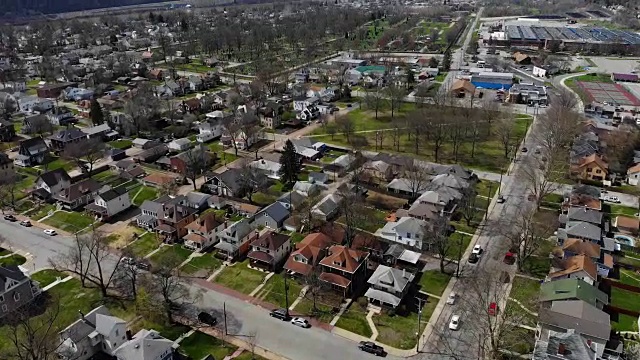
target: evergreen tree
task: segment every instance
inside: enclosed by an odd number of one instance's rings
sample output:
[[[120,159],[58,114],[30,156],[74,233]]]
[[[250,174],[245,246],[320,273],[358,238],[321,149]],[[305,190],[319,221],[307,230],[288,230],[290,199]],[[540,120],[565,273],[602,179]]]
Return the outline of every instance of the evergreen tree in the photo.
[[[286,184],[291,184],[295,183],[298,179],[298,175],[300,171],[301,163],[300,158],[296,151],[295,147],[291,140],[287,140],[285,144],[284,150],[280,158],[280,162],[281,166],[279,173],[282,177],[282,181]]]
[[[409,89],[410,86],[415,83],[415,75],[413,70],[409,67],[408,67],[406,71],[407,80],[406,78],[407,85],[407,89]]]
[[[96,101],[98,100],[94,98],[91,102],[90,107],[90,115],[93,125],[98,125],[103,124],[105,120],[104,118],[104,114],[102,110],[101,105]]]
[[[451,62],[451,54],[449,50],[447,50],[444,54],[442,61],[442,68],[444,71],[448,71],[450,70]]]

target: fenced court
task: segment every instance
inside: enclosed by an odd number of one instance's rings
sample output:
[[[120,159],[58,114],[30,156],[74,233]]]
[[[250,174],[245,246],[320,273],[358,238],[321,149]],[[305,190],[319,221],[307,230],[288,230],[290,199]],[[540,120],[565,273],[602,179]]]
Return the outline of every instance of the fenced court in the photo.
[[[622,85],[616,84],[596,82],[577,82],[578,85],[584,93],[588,96],[590,100],[602,103],[606,103],[614,105],[640,106],[640,100],[625,89]]]

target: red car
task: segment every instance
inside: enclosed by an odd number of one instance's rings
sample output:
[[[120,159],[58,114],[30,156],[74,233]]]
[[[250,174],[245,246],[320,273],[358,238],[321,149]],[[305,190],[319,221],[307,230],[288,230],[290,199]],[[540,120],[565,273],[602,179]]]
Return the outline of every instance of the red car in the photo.
[[[515,259],[516,255],[510,251],[506,253],[504,258],[503,261],[505,264],[512,265],[515,263],[516,257]]]
[[[494,316],[496,316],[498,309],[497,303],[493,302],[491,303],[490,304],[488,310],[489,315]]]

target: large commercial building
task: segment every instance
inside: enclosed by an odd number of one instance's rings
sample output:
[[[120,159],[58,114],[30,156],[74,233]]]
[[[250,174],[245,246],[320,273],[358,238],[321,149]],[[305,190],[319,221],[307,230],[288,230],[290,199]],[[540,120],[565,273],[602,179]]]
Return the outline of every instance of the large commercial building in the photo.
[[[512,46],[532,46],[549,49],[556,45],[558,49],[566,51],[587,52],[597,52],[640,53],[640,35],[629,31],[619,30],[612,30],[599,27],[586,26],[582,27],[556,26],[536,26],[534,22],[529,21],[505,25],[505,31],[507,43]]]
[[[514,80],[514,73],[485,72],[481,72],[481,73],[471,76],[471,83],[477,88],[491,89],[500,90],[498,89],[506,90],[510,89],[513,84]]]

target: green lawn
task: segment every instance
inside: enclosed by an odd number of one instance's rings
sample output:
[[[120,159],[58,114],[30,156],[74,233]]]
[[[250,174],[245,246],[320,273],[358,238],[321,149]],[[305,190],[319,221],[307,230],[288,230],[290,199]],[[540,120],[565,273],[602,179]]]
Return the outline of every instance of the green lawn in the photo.
[[[638,330],[638,326],[637,324],[638,318],[623,314],[617,314],[618,318],[617,321],[611,320],[613,330],[620,331],[630,331],[637,332]]]
[[[594,82],[609,83],[613,83],[609,74],[593,73],[583,75],[570,78],[572,79],[567,80],[567,82],[571,80],[575,82]]]
[[[218,259],[211,254],[205,254],[205,255],[198,257],[192,259],[180,269],[183,273],[191,275],[196,274],[201,274],[204,276],[210,275],[212,273],[222,265],[222,261]]]
[[[266,282],[264,287],[255,295],[255,297],[283,308],[286,306],[284,279],[280,274],[275,274]],[[295,280],[289,279],[287,281],[288,292],[287,290],[289,304],[288,302],[289,307],[300,294],[302,287]]]
[[[444,274],[437,270],[429,270],[424,272],[423,272],[419,280],[420,290],[434,295],[441,296],[448,284],[451,277],[451,274]]]
[[[48,215],[49,211],[55,210],[55,206],[52,204],[43,204],[45,205],[40,205],[26,213],[26,215],[30,217],[33,220],[37,221]]]
[[[458,260],[460,258],[460,254],[464,254],[464,252],[471,242],[472,236],[464,234],[459,233],[455,233],[450,236],[449,240],[451,241],[451,245],[447,252],[447,258]]]
[[[45,165],[41,165],[37,166],[43,170],[43,172],[46,166],[46,171],[51,171],[57,169],[63,169],[67,171],[69,171],[77,166],[76,165],[76,164],[72,162],[66,160],[62,158],[53,158],[50,162]]]
[[[231,266],[227,267],[215,278],[214,282],[245,294],[251,293],[263,280],[266,275],[266,273],[251,269],[250,270],[247,266],[249,259]]]
[[[637,208],[629,207],[621,205],[609,204],[605,204],[607,205],[603,206],[603,211],[606,212],[605,210],[607,206],[609,207],[609,211],[613,216],[618,215],[635,216],[639,211]]]
[[[619,279],[621,283],[630,285],[640,287],[640,275],[635,274],[634,272],[629,270],[620,268],[619,270],[620,274],[620,279]]]
[[[551,263],[550,259],[546,256],[540,257],[532,256],[525,260],[524,268],[524,272],[529,275],[535,277],[543,279],[548,275],[550,269]]]
[[[439,82],[443,82],[445,79],[448,73],[446,72],[440,72],[434,79],[434,81]]]
[[[381,210],[373,208],[366,208],[366,215],[365,219],[360,226],[361,229],[372,233],[386,224],[385,218],[388,216],[388,212]],[[346,219],[342,215],[336,222],[344,224]]]
[[[509,295],[510,297],[519,301],[526,307],[530,310],[536,312],[537,310],[537,300],[539,296],[539,291],[541,285],[539,281],[532,280],[527,278],[516,276],[513,281],[512,289]]]
[[[9,256],[8,257],[0,258],[0,266],[10,266],[14,265],[16,266],[24,264],[26,262],[26,258],[24,256],[17,254],[13,254]]]
[[[401,316],[399,315],[391,316],[385,312],[380,315],[373,316],[374,323],[379,332],[379,336],[376,340],[388,345],[401,349],[413,349],[416,345],[416,332],[422,333],[438,302],[438,299],[430,297],[424,305],[420,325],[420,329],[418,329],[418,313],[412,312],[407,316]]]
[[[120,179],[119,178],[118,174],[113,171],[109,170],[107,170],[93,175],[92,178],[97,181],[104,183],[110,183],[118,179]]]
[[[93,223],[94,223],[94,219],[91,217],[82,213],[76,212],[57,211],[51,216],[42,221],[46,224],[58,229],[74,233],[82,230],[88,227]]]
[[[109,144],[112,148],[119,149],[126,149],[131,147],[132,145],[132,141],[130,140],[116,140],[114,141],[108,142],[108,146]]]
[[[372,336],[372,331],[367,321],[365,312],[361,310],[357,304],[352,304],[351,308],[346,311],[341,316],[336,324],[336,326],[349,331],[360,335],[368,338]]]
[[[166,264],[168,259],[174,259],[179,264],[186,260],[190,256],[192,252],[178,244],[174,245],[164,246],[150,257],[149,260],[155,268],[162,264]]]
[[[533,315],[522,310],[520,306],[512,300],[509,300],[504,311],[505,314],[509,314],[508,317],[512,319],[520,321],[524,325],[535,327],[537,322],[537,317]]]
[[[332,312],[332,306],[327,305],[318,301],[316,305],[318,312],[314,314],[313,305],[313,301],[311,298],[304,298],[299,302],[294,310],[296,312],[306,316],[312,316],[318,320],[322,322],[329,323],[333,319],[334,315]],[[306,295],[308,297],[311,295]]]
[[[633,292],[614,287],[611,287],[611,305],[633,311],[640,311],[640,302],[638,302],[638,294]]]
[[[640,259],[634,258],[636,257],[626,256],[618,256],[616,262],[633,266],[640,267]]]
[[[486,180],[480,180],[476,185],[476,189],[477,195],[492,198],[495,194],[497,191],[499,186],[499,182],[497,182]]]
[[[194,359],[202,359],[208,355],[213,355],[213,359],[223,359],[234,352],[237,348],[230,344],[226,344],[221,340],[198,331],[183,340],[180,344],[179,350]]]
[[[33,273],[31,276],[31,278],[39,283],[42,288],[56,281],[58,277],[62,279],[68,276],[67,274],[51,269],[46,269]]]
[[[158,192],[155,188],[143,185],[139,189],[139,194],[136,189],[131,195],[136,197],[132,199],[132,203],[136,206],[140,206],[146,200],[155,200],[158,196]]]
[[[174,341],[184,334],[185,334],[192,329],[188,326],[176,323],[161,323],[144,318],[139,321],[135,321],[135,325],[131,327],[134,334],[141,329],[152,329],[157,331],[164,337],[170,340]]]
[[[142,258],[157,248],[160,244],[155,233],[150,232],[143,235],[138,239],[128,245],[125,249],[137,258]]]
[[[294,232],[290,234],[290,237],[292,244],[296,244],[302,241],[305,237],[306,236],[302,234],[297,232]]]

